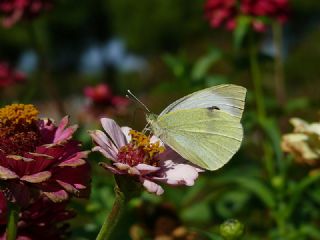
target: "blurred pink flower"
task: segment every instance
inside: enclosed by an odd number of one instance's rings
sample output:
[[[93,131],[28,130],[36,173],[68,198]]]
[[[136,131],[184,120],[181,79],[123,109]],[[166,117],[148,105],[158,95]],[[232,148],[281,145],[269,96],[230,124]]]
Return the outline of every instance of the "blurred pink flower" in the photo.
[[[240,9],[242,14],[254,17],[267,17],[267,18],[276,20],[283,24],[284,23],[288,20],[289,5],[288,0],[241,0],[241,2]],[[264,22],[260,19],[254,19],[252,25],[255,31],[260,32],[261,32],[265,31],[266,27]]]
[[[106,84],[102,83],[95,86],[90,87],[92,86],[85,87],[84,92],[84,94],[92,103],[100,105],[110,106],[117,107],[126,106],[129,104],[129,100],[123,97],[119,96],[114,96],[110,87]]]
[[[11,27],[22,18],[26,18],[29,19],[37,16],[43,11],[50,9],[52,5],[52,0],[0,0],[0,14],[4,15],[3,22],[2,20],[2,25],[5,27]]]
[[[289,4],[288,0],[207,0],[205,7],[205,17],[209,20],[210,24],[213,28],[217,28],[223,26],[228,30],[232,30],[236,27],[237,17],[244,15],[252,18],[252,26],[255,31],[260,32],[265,31],[266,27],[266,23],[262,18],[272,19],[276,20],[283,24],[287,21],[288,17],[289,8]]]
[[[162,142],[155,136],[150,137],[126,127],[120,128],[114,120],[107,118],[102,118],[101,123],[106,133],[100,130],[92,131],[90,134],[93,140],[96,145],[92,151],[98,151],[103,154],[106,158],[111,160],[112,164],[100,163],[101,166],[115,174],[127,174],[132,176],[142,183],[145,188],[150,192],[160,195],[164,192],[163,188],[156,182],[162,182],[171,185],[183,185],[192,186],[198,177],[198,173],[204,171],[182,159],[179,155],[169,148],[165,148]]]
[[[205,5],[205,17],[209,20],[210,24],[213,28],[217,28],[223,25],[226,29],[230,30],[234,29],[236,25],[237,7],[237,0],[208,0]]]
[[[2,186],[6,191],[10,201],[16,201],[22,206],[27,206],[31,198],[36,198],[40,195],[44,195],[55,202],[60,202],[67,199],[71,196],[82,197],[88,196],[90,177],[89,165],[86,160],[88,153],[87,151],[81,151],[80,143],[72,139],[72,135],[76,131],[77,126],[67,127],[68,123],[68,117],[63,118],[58,127],[50,119],[39,119],[37,110],[33,105],[13,104],[0,109],[0,179]]]
[[[16,71],[10,68],[9,64],[5,62],[0,62],[0,88],[3,88],[17,83],[24,82],[26,77],[25,76],[23,73]]]
[[[107,84],[99,84],[95,86],[89,86],[85,87],[84,92],[85,96],[95,103],[109,103],[112,97],[112,92],[110,88]]]
[[[17,240],[40,240],[44,239],[44,235],[46,240],[54,240],[67,239],[66,237],[68,234],[68,225],[63,223],[63,222],[72,218],[75,216],[75,213],[71,211],[66,209],[67,202],[59,203],[54,203],[47,198],[41,198],[27,207],[22,209],[19,215],[18,225]],[[6,215],[0,215],[2,217],[6,220],[0,222],[0,240],[6,240],[6,235],[5,231],[7,222]],[[0,191],[0,212],[7,212],[7,206],[1,204],[2,202],[6,202],[6,200],[3,193]]]

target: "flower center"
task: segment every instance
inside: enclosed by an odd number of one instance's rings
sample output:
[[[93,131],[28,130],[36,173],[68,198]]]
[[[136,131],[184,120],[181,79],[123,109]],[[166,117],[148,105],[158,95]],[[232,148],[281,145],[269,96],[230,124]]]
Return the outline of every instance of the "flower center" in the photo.
[[[136,130],[132,130],[128,133],[131,135],[131,139],[130,143],[120,148],[117,156],[120,163],[121,162],[133,166],[142,163],[154,166],[158,166],[159,158],[158,160],[158,155],[166,149],[162,146],[160,146],[160,141],[154,142],[156,143],[151,143],[150,136],[146,136],[146,135],[140,132],[134,131]]]
[[[13,105],[8,105],[0,109],[0,147],[1,151],[7,154],[16,154],[20,155],[25,152],[29,152],[34,150],[40,141],[40,136],[37,125],[38,115],[38,111],[33,105],[29,104],[28,105],[22,104],[11,104]]]

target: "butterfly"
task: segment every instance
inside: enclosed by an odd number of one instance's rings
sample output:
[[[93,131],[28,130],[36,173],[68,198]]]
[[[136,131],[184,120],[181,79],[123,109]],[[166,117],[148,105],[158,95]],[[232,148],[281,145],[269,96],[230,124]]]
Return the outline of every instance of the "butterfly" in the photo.
[[[204,89],[193,93],[175,101],[164,109],[159,115],[151,114],[147,114],[146,118],[151,130],[153,134],[160,138],[163,142],[184,158],[196,165],[208,170],[215,170],[226,164],[239,149],[243,138],[243,129],[240,121],[243,113],[245,103],[246,89],[240,86],[231,84],[223,84]]]

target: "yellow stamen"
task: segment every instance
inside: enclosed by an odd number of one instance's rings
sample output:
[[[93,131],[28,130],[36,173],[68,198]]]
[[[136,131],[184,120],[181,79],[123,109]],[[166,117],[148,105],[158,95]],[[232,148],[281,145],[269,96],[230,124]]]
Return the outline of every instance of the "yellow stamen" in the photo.
[[[146,135],[140,132],[134,130],[130,130],[129,134],[130,134],[132,138],[131,142],[135,144],[138,147],[142,147],[144,151],[148,154],[150,159],[152,159],[156,154],[161,153],[166,149],[162,146],[160,146],[160,141],[153,143],[150,142],[150,136],[146,136]]]
[[[13,105],[8,105],[2,108],[0,108],[0,127],[8,124],[12,125],[23,124],[31,124],[33,121],[38,119],[38,116],[39,112],[33,105],[29,104],[11,104]]]

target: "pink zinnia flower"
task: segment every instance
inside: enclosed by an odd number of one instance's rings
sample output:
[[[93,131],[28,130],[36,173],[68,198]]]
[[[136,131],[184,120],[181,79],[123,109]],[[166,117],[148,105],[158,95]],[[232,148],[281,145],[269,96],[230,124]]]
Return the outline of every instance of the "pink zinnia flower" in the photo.
[[[38,118],[38,111],[33,105],[13,104],[0,109],[0,179],[7,194],[11,201],[15,201],[24,206],[28,204],[30,199],[38,196],[36,195],[44,195],[55,202],[66,200],[71,196],[84,197],[88,195],[90,177],[89,166],[86,160],[89,151],[81,151],[80,143],[71,138],[78,126],[67,127],[68,123],[68,117],[63,118],[58,127],[50,119],[42,119]]]
[[[92,131],[91,134],[94,142],[97,146],[93,148],[93,151],[98,151],[103,154],[106,158],[111,160],[112,164],[101,163],[101,166],[115,174],[130,175],[143,184],[147,191],[160,195],[164,192],[163,188],[157,183],[160,182],[170,185],[183,185],[192,186],[197,178],[199,172],[203,170],[187,162],[171,149],[165,147],[161,141],[155,136],[150,137],[126,127],[120,128],[114,120],[106,118],[102,118],[101,123],[106,133],[100,130]]]
[[[18,83],[25,81],[25,76],[23,73],[16,71],[15,71],[10,67],[8,63],[4,62],[0,62],[0,88],[2,88]]]
[[[23,18],[29,19],[37,16],[43,11],[50,9],[52,5],[52,0],[1,0],[0,3],[0,14],[3,14],[4,16],[2,23],[4,27],[10,27]]]
[[[22,209],[19,215],[17,235],[17,240],[41,240],[45,238],[47,240],[56,240],[65,239],[68,234],[68,225],[63,222],[70,219],[75,216],[75,212],[66,209],[67,202],[59,203],[54,203],[46,198],[40,198],[29,206]],[[5,240],[6,236],[5,229],[6,229],[7,219],[4,221],[0,222],[0,240]],[[7,202],[2,192],[0,190],[0,212],[7,212],[7,207],[5,203],[5,205],[1,205],[2,202]]]

